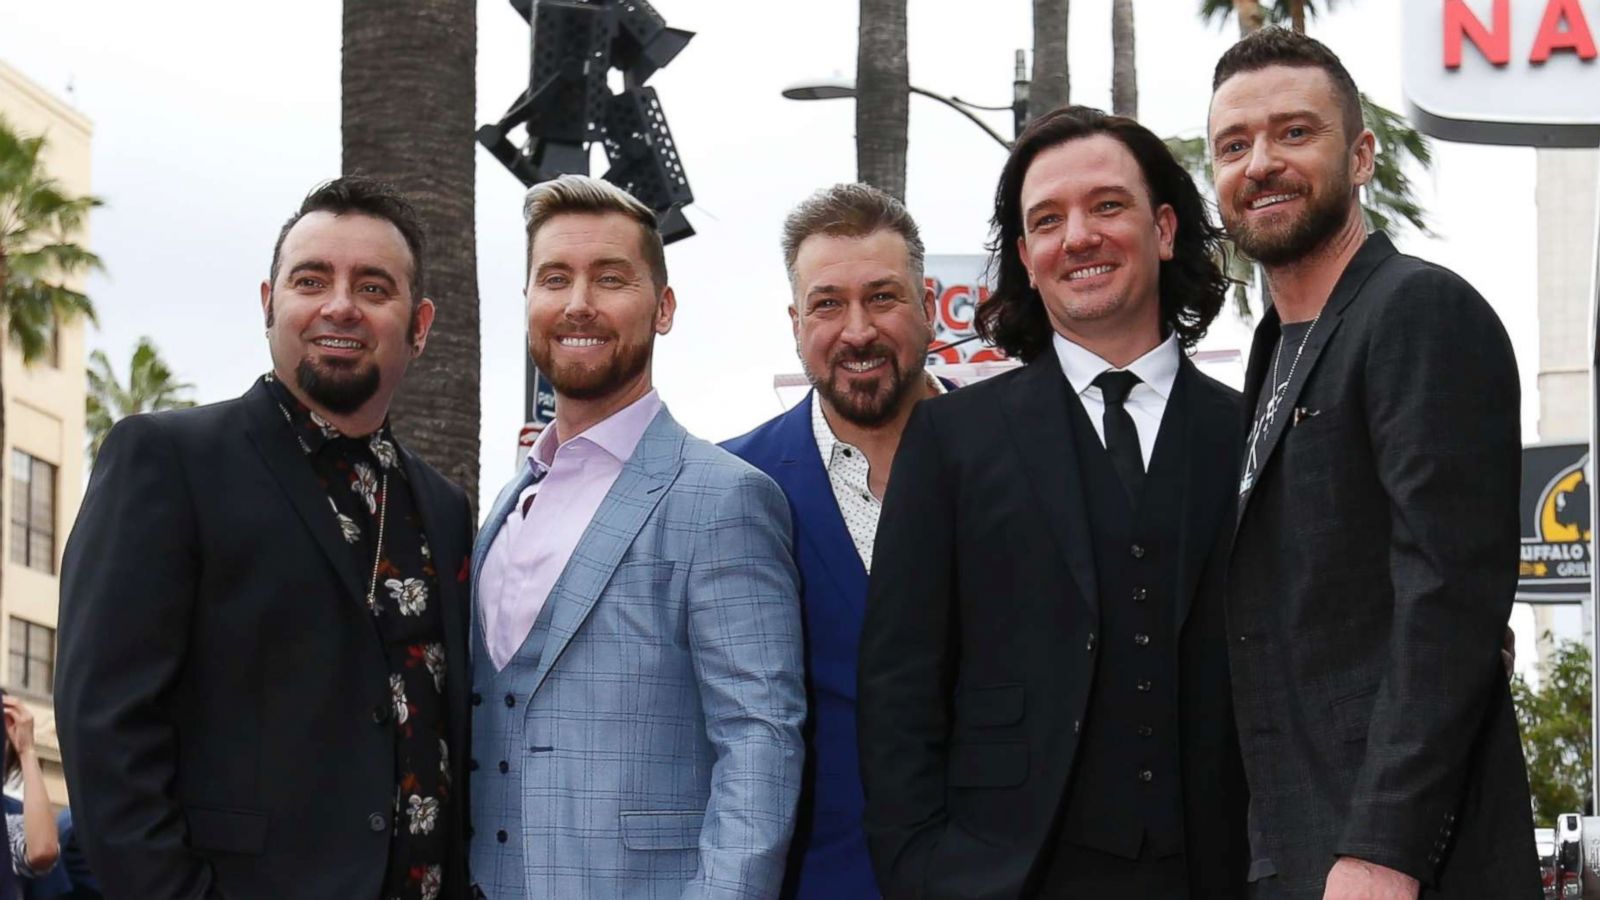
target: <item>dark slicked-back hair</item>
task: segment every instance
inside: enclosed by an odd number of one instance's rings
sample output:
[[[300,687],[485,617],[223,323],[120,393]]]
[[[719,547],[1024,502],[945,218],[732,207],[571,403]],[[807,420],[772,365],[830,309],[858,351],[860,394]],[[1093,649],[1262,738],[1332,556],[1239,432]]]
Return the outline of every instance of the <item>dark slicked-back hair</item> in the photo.
[[[1053,330],[1038,290],[1030,285],[1017,243],[1023,232],[1022,186],[1028,169],[1041,152],[1067,142],[1104,134],[1122,143],[1139,163],[1154,211],[1165,203],[1174,209],[1176,224],[1172,258],[1159,263],[1160,314],[1163,328],[1175,332],[1186,349],[1202,338],[1221,307],[1230,282],[1216,263],[1223,232],[1210,220],[1204,201],[1188,171],[1175,160],[1163,140],[1134,120],[1082,106],[1064,106],[1033,120],[1015,142],[997,187],[991,230],[989,273],[992,286],[990,297],[979,307],[974,325],[981,336],[1011,356],[1028,362],[1049,348]]]
[[[404,239],[412,257],[412,270],[410,274],[410,290],[413,309],[424,294],[423,278],[425,241],[422,223],[413,206],[392,186],[382,181],[361,176],[346,176],[323,183],[308,194],[295,214],[289,218],[280,231],[273,252],[270,270],[270,283],[275,287],[280,267],[282,246],[289,232],[306,215],[316,212],[326,212],[336,215],[357,214],[382,219],[394,225]]]
[[[1272,66],[1283,66],[1295,68],[1318,68],[1325,72],[1337,93],[1346,140],[1353,141],[1363,131],[1364,125],[1359,92],[1351,76],[1337,56],[1325,45],[1315,39],[1288,29],[1274,26],[1260,29],[1237,42],[1220,58],[1214,71],[1213,92],[1234,75],[1256,71]]]

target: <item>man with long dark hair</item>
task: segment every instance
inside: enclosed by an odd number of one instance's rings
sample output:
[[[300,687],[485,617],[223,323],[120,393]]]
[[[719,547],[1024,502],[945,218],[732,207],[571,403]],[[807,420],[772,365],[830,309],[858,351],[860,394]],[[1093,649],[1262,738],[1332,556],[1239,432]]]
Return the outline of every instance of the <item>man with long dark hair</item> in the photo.
[[[1208,137],[1222,218],[1237,246],[1263,264],[1273,303],[1255,332],[1244,393],[1254,412],[1238,486],[1239,515],[1229,576],[1228,613],[1234,691],[1253,808],[1256,896],[1335,900],[1537,897],[1540,889],[1524,761],[1500,650],[1516,582],[1520,459],[1518,374],[1511,346],[1495,312],[1471,286],[1449,270],[1398,252],[1386,236],[1366,233],[1359,191],[1372,178],[1376,148],[1350,75],[1329,48],[1306,36],[1270,28],[1238,42],[1217,63]]]
[[[1133,120],[1068,106],[1035,119],[1019,138],[1000,177],[992,226],[993,292],[977,313],[979,332],[1026,366],[916,406],[901,441],[878,530],[860,660],[859,726],[868,841],[881,887],[889,898],[1065,897],[1230,898],[1242,893],[1246,855],[1242,777],[1232,725],[1220,587],[1238,457],[1239,394],[1201,374],[1183,352],[1201,337],[1221,306],[1228,283],[1215,262],[1218,233],[1192,180],[1157,137]]]

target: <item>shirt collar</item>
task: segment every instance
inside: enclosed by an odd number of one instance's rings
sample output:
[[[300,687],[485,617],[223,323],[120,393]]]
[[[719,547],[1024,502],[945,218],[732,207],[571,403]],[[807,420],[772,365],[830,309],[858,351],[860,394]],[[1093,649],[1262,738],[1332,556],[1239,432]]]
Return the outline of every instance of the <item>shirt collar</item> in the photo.
[[[1181,350],[1175,331],[1157,346],[1123,368],[1139,377],[1140,381],[1158,394],[1164,400],[1169,397],[1180,366]],[[1093,352],[1055,333],[1052,343],[1062,370],[1075,392],[1080,395],[1093,388],[1092,380],[1103,372],[1118,369]]]
[[[300,401],[272,372],[268,372],[261,379],[277,403],[306,456],[314,456],[333,441],[347,438],[338,428]],[[364,438],[348,438],[351,442],[366,446],[374,452],[386,469],[397,459],[394,450],[396,446],[387,416],[379,429]]]
[[[812,410],[812,430],[820,455],[825,466],[831,466],[834,452],[840,448],[853,446],[839,440],[826,419],[820,398],[813,387],[811,400]],[[936,395],[948,394],[948,389],[940,379],[929,374],[924,376],[931,385]]]
[[[527,455],[527,461],[537,475],[549,470],[558,451],[569,444],[583,441],[597,447],[624,464],[629,460],[648,427],[664,406],[657,391],[652,389],[643,396],[604,419],[570,440],[561,441],[555,421],[550,422],[535,440]]]

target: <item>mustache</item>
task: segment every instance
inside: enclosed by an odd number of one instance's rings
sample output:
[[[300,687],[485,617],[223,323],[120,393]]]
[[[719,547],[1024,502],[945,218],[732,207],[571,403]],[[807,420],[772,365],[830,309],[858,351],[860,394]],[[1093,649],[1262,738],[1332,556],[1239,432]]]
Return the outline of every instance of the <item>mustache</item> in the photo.
[[[1247,178],[1235,195],[1236,200],[1242,203],[1246,203],[1259,197],[1279,193],[1300,193],[1304,191],[1305,184],[1298,180],[1274,176],[1262,181]]]
[[[880,357],[887,357],[894,360],[894,354],[886,345],[879,343],[874,343],[862,348],[844,347],[835,352],[829,360],[829,365],[836,365],[847,362],[858,362]]]

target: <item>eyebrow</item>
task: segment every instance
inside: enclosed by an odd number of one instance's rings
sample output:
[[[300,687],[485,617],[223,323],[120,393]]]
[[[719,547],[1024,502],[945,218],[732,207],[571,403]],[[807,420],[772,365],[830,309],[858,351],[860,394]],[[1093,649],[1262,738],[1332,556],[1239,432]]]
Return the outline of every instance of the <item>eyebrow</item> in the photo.
[[[393,286],[398,284],[398,280],[387,270],[380,266],[370,265],[356,267],[355,274],[358,277],[364,277],[379,278],[387,281]]]
[[[1113,194],[1123,197],[1137,199],[1138,195],[1130,189],[1120,185],[1102,185],[1089,190],[1086,195],[1089,199],[1109,194]],[[1030,221],[1034,214],[1044,209],[1058,205],[1054,199],[1046,199],[1033,204],[1024,211],[1023,218],[1024,222]]]
[[[329,274],[334,270],[331,263],[325,260],[312,259],[299,262],[291,268],[286,277],[290,279],[304,272],[316,274]]]
[[[1320,115],[1311,109],[1299,109],[1290,111],[1273,114],[1268,118],[1268,123],[1272,125],[1278,125],[1290,120],[1305,119],[1315,122],[1319,125],[1326,124],[1326,120]],[[1216,140],[1249,130],[1243,123],[1237,123],[1218,132],[1212,139],[1213,144]]]
[[[811,287],[806,294],[807,299],[820,294],[834,294],[844,292],[844,288],[840,286],[831,284],[822,284]],[[901,285],[897,278],[889,277],[883,277],[865,283],[862,287],[866,290],[873,290],[888,286],[899,288]]]

